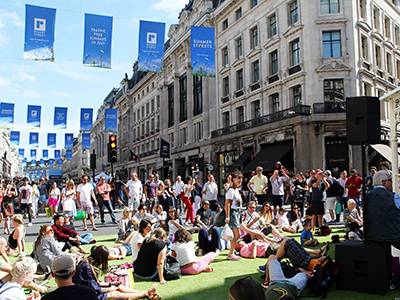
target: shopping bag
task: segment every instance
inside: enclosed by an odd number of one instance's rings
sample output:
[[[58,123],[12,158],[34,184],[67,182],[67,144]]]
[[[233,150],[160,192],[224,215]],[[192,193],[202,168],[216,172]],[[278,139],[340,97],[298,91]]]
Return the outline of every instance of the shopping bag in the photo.
[[[123,282],[122,284],[127,287],[133,289],[134,287],[134,279],[132,269],[119,269],[114,273],[117,275],[123,277]]]
[[[230,227],[226,224],[225,225],[221,233],[221,238],[225,239],[226,240],[232,240],[234,235],[233,236],[233,232]]]
[[[77,211],[77,214],[74,218],[74,220],[82,220],[86,218],[86,214],[85,211]]]
[[[50,207],[46,207],[45,209],[47,218],[51,218],[51,211]]]

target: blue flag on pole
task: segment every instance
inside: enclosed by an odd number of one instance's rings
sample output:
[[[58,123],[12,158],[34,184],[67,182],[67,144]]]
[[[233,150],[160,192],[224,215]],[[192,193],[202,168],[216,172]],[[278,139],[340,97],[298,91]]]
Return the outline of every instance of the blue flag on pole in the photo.
[[[30,149],[30,158],[36,159],[37,157],[37,150],[35,149]]]
[[[105,131],[108,132],[117,132],[117,117],[118,109],[106,109],[105,112]]]
[[[30,147],[38,147],[39,139],[39,133],[35,132],[30,132],[30,134],[29,143]]]
[[[56,133],[48,133],[47,136],[47,147],[54,148],[56,147]]]
[[[54,150],[54,158],[55,160],[60,159],[60,150]]]
[[[139,70],[158,73],[163,71],[163,67],[164,48],[165,28],[165,23],[146,21],[140,20],[139,39],[139,43],[138,66]]]
[[[36,128],[40,128],[41,122],[41,106],[32,105],[28,105],[27,116],[27,122],[28,126]]]
[[[82,133],[82,148],[85,149],[90,149],[91,147],[91,137],[90,133]]]
[[[208,27],[201,27],[191,26],[191,53],[192,75],[194,76],[215,77],[215,32],[214,28]]]
[[[18,154],[19,158],[24,158],[25,154],[25,149],[20,149],[22,148],[18,149]]]
[[[42,151],[42,155],[43,159],[48,159],[48,150],[44,149]]]
[[[10,141],[11,145],[20,145],[20,132],[18,131],[11,131],[10,134]]]
[[[58,166],[62,166],[63,164],[63,160],[62,159],[58,159],[57,162],[57,163]]]
[[[27,165],[27,160],[28,159],[24,158],[22,160],[22,165],[25,166]]]
[[[45,162],[43,158],[41,159],[40,160],[40,165],[43,166],[45,165]]]
[[[52,167],[54,166],[54,159],[49,159],[49,166]]]
[[[68,160],[72,160],[72,149],[67,149],[66,152],[66,159]]]
[[[54,128],[57,129],[66,129],[67,127],[67,114],[68,108],[66,107],[55,107],[54,110]]]
[[[14,122],[14,103],[7,103],[1,102],[0,105],[0,126],[3,126],[7,124],[13,124]]]
[[[55,25],[56,9],[36,6],[26,4],[25,9],[26,9],[25,22],[25,32],[24,55],[24,59],[47,61],[54,61],[54,43]]]
[[[42,170],[41,178],[45,178],[46,176],[46,170]]]
[[[66,132],[65,137],[65,143],[64,147],[67,148],[73,148],[73,134],[67,134]]]
[[[80,129],[83,131],[91,131],[92,127],[93,119],[93,109],[91,108],[81,108],[80,125]]]
[[[88,66],[106,68],[111,68],[111,53],[112,35],[113,17],[100,15],[88,14],[86,12],[85,17],[84,46],[83,60],[83,64]]]

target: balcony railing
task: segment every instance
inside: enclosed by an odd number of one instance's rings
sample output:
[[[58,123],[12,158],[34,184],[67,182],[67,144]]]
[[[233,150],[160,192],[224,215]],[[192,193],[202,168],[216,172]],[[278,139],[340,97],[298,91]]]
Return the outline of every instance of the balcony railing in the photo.
[[[313,110],[314,114],[331,113],[337,113],[346,112],[346,102],[324,102],[322,103],[314,103],[313,106]]]
[[[285,119],[291,118],[300,115],[311,115],[311,105],[299,105],[297,106],[280,111],[240,123],[230,126],[219,129],[212,132],[212,138],[214,138],[228,134],[248,129],[275,122]]]

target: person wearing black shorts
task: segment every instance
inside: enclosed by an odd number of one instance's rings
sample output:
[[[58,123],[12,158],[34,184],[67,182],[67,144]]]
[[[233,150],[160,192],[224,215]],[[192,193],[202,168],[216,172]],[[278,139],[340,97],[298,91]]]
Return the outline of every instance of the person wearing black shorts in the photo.
[[[315,232],[316,222],[318,216],[319,226],[322,226],[323,218],[325,211],[325,201],[323,195],[324,191],[330,187],[329,183],[327,182],[322,170],[318,169],[316,172],[315,179],[311,180],[312,194],[312,206],[311,210],[312,214],[312,231]]]

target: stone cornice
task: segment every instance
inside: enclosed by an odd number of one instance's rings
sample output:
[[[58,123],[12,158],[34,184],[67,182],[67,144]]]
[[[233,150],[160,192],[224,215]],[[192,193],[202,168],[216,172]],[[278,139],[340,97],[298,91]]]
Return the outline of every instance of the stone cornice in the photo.
[[[303,29],[304,27],[304,25],[300,24],[296,25],[294,25],[290,26],[288,30],[282,34],[283,36],[283,37],[287,38],[297,32]]]
[[[317,73],[326,72],[336,72],[345,71],[349,72],[352,70],[351,66],[347,65],[346,63],[334,60],[333,60],[325,63],[318,67],[316,70]]]

